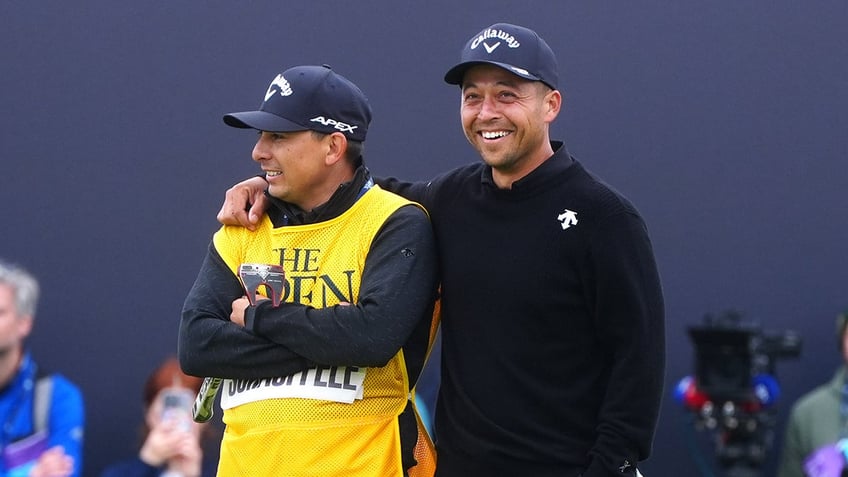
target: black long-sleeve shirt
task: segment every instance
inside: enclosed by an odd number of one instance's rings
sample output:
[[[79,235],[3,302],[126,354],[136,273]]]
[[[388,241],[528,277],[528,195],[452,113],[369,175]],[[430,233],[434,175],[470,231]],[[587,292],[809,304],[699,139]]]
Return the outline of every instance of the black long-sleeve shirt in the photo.
[[[426,183],[406,183],[391,179],[377,181],[384,187],[423,204],[429,210],[438,244],[442,284],[442,356],[441,385],[435,413],[439,477],[531,475],[535,477],[598,477],[634,475],[636,463],[649,455],[662,395],[664,368],[664,307],[659,277],[646,227],[636,209],[621,195],[591,175],[558,143],[551,143],[557,153],[507,190],[495,187],[490,168],[481,162],[452,170]]]

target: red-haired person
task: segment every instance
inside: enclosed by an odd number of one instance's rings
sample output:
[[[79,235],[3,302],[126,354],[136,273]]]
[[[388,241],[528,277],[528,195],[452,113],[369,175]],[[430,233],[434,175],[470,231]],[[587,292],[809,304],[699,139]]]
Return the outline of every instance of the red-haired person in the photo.
[[[206,424],[195,423],[191,417],[191,407],[202,382],[201,378],[186,375],[181,372],[177,358],[170,358],[160,365],[148,378],[143,391],[144,414],[143,437],[142,444],[136,456],[110,465],[101,473],[101,477],[210,477],[215,475],[216,467],[215,452],[205,457],[202,444]]]

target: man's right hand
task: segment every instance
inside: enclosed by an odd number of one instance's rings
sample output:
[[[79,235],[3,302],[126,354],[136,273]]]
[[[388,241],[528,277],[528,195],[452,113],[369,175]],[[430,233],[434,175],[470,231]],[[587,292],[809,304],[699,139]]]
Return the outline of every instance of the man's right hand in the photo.
[[[261,177],[252,177],[236,184],[227,190],[224,203],[217,215],[217,220],[224,225],[239,225],[254,231],[269,204],[268,199],[264,194],[267,184]]]

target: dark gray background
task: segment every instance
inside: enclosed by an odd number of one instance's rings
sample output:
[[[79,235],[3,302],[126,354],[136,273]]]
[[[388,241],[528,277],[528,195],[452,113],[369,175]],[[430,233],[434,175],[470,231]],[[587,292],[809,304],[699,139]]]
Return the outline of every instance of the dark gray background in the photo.
[[[848,306],[848,226],[845,209],[848,114],[848,4],[841,0],[819,1],[511,1],[226,2],[0,1],[0,162],[0,256],[23,264],[38,275],[45,290],[30,345],[44,366],[63,371],[84,389],[88,414],[85,467],[92,476],[108,461],[134,453],[141,412],[141,385],[151,367],[175,350],[178,313],[216,225],[215,216],[228,185],[258,172],[249,155],[255,135],[223,126],[222,113],[257,107],[270,80],[289,65],[328,63],[362,87],[376,112],[367,147],[367,162],[375,173],[422,180],[477,157],[462,135],[458,118],[458,90],[441,82],[466,38],[496,21],[507,21],[535,28],[558,54],[566,107],[552,130],[584,164],[626,194],[640,209],[649,224],[665,288],[668,322],[667,391],[652,458],[642,467],[649,477],[697,475],[686,441],[691,432],[671,394],[675,383],[693,370],[693,352],[685,330],[706,314],[736,308],[771,330],[800,330],[805,343],[801,359],[779,361],[781,427],[793,399],[830,376],[840,360],[834,345],[833,317]]]

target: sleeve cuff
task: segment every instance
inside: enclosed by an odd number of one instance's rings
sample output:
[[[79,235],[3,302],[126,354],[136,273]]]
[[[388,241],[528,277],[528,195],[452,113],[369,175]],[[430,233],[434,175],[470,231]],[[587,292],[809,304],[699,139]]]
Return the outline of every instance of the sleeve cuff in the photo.
[[[249,306],[245,309],[244,320],[244,328],[256,335],[261,335],[260,324],[260,320],[257,319],[257,315],[263,314],[263,310],[265,310],[269,307],[272,307],[272,302],[269,300],[261,300],[254,307],[253,305]]]
[[[257,335],[256,322],[256,316],[257,306],[250,305],[245,309],[244,314],[244,328],[253,333]]]
[[[626,460],[614,471],[605,467],[603,464],[602,460],[595,457],[580,477],[636,477],[636,466],[630,461]]]

